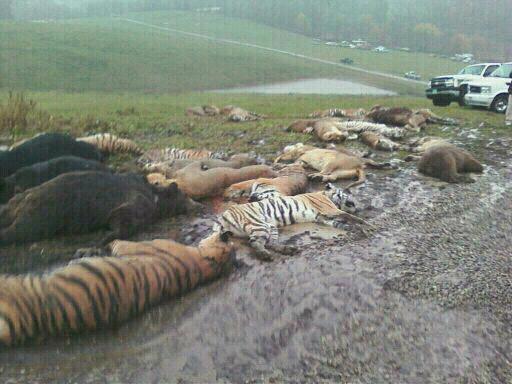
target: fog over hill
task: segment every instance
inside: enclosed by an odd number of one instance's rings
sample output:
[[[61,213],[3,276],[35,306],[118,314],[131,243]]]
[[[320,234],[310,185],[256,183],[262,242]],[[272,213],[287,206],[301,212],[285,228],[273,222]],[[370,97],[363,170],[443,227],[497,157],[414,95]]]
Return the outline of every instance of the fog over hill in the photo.
[[[0,0],[0,18],[31,19],[64,18],[110,15],[133,11],[180,9],[218,12],[230,16],[248,19],[314,37],[341,41],[362,38],[374,43],[395,47],[407,47],[418,51],[451,54],[459,52],[472,52],[477,54],[479,59],[512,60],[511,44],[512,30],[509,17],[512,13],[512,1],[507,0],[332,0],[319,2],[314,0],[291,0],[287,1],[265,0],[68,0]]]

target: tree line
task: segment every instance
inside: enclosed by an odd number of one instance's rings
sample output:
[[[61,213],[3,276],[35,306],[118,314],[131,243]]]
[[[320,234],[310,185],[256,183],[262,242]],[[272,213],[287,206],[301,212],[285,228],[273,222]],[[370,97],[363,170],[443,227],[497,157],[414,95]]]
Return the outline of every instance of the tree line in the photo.
[[[340,41],[361,38],[373,43],[394,47],[406,47],[419,51],[446,54],[473,52],[481,59],[512,59],[510,49],[512,45],[512,0],[300,0],[69,0],[65,2],[56,0],[0,0],[0,18],[32,19],[43,18],[63,18],[119,14],[130,11],[183,10],[194,10],[218,6],[221,13],[227,16],[243,18],[316,38]]]

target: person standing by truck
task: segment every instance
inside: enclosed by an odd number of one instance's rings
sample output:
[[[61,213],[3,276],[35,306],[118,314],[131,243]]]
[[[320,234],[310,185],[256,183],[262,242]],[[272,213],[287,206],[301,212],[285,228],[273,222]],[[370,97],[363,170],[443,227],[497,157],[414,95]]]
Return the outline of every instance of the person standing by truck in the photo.
[[[512,126],[512,71],[510,74],[511,81],[506,84],[509,86],[508,91],[509,95],[507,108],[505,122],[507,126]]]

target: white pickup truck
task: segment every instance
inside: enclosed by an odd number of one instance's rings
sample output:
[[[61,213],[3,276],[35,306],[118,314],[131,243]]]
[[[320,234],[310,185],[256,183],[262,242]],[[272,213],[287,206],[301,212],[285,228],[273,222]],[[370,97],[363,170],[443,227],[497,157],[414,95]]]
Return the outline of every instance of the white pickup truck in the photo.
[[[471,81],[467,83],[467,92],[464,97],[464,101],[466,105],[477,106],[482,106],[499,113],[505,113],[508,105],[508,85],[506,84],[512,82],[512,62],[502,64],[501,67],[488,77]]]
[[[481,79],[489,76],[500,67],[500,63],[481,63],[468,66],[464,68],[455,75],[440,76],[432,79],[431,80],[426,91],[426,97],[432,100],[434,105],[439,106],[447,106],[453,101],[457,101],[463,106],[463,98],[467,88],[460,86],[470,81]]]

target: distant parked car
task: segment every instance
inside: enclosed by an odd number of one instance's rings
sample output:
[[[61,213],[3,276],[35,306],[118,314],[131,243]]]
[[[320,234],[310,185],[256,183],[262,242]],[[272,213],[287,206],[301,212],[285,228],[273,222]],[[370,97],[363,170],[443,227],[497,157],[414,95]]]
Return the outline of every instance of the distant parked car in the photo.
[[[476,79],[468,82],[467,85],[467,92],[464,97],[464,101],[466,105],[477,106],[482,106],[490,109],[498,113],[505,113],[508,106],[508,84],[512,75],[512,62],[503,64],[491,74],[489,76]]]
[[[370,44],[366,41],[361,39],[356,39],[358,40],[353,40],[352,43],[356,48],[363,49],[368,49],[370,48]]]
[[[426,97],[432,100],[434,105],[439,106],[447,106],[453,101],[458,101],[460,105],[464,105],[464,96],[467,91],[467,82],[480,79],[489,76],[500,67],[501,63],[480,63],[482,64],[471,65],[464,68],[455,75],[449,75],[436,77],[431,80],[427,89],[426,90]]]
[[[344,64],[351,65],[354,63],[354,60],[350,58],[344,58],[340,60],[340,63]]]
[[[410,71],[406,73],[405,72],[404,77],[405,77],[409,79],[416,80],[421,80],[421,76],[414,71]]]
[[[387,48],[383,46],[379,46],[375,48],[374,47],[373,51],[379,53],[385,53],[389,52],[389,48],[388,50]]]
[[[339,44],[335,42],[326,42],[325,45],[332,46],[336,46]]]

